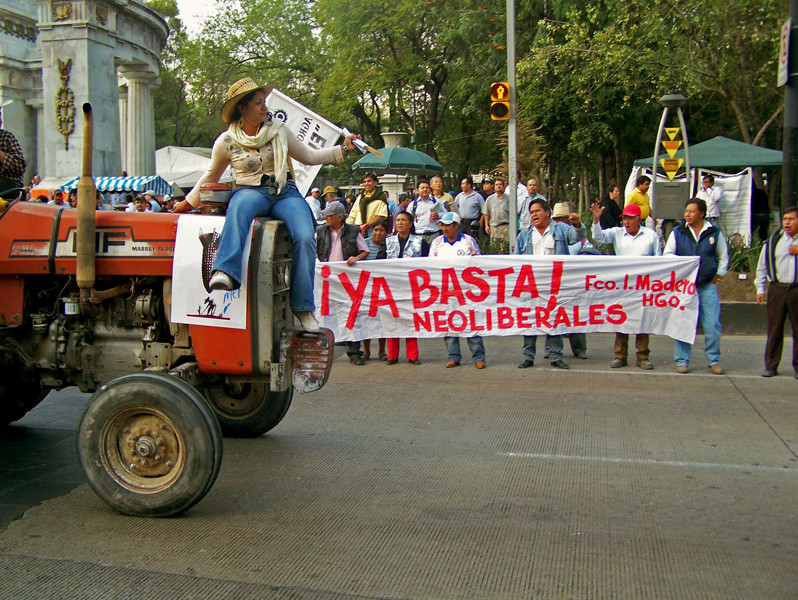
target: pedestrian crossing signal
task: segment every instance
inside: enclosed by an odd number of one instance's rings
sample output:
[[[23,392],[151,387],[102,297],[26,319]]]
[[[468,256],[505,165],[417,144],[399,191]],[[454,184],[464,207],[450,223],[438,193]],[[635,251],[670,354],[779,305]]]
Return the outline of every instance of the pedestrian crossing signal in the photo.
[[[491,84],[491,101],[490,112],[492,120],[502,121],[510,119],[510,107],[509,102],[510,90],[508,82],[495,82]]]

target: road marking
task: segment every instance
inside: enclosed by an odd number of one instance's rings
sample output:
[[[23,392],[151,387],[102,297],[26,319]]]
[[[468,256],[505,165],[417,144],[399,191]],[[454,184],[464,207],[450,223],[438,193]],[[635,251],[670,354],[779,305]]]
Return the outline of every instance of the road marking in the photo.
[[[608,457],[598,457],[563,455],[538,453],[522,453],[506,452],[499,455],[511,458],[524,458],[550,460],[593,462],[599,462],[617,464],[664,466],[684,468],[715,469],[723,469],[750,472],[783,473],[794,475],[798,473],[798,469],[771,467],[766,467],[755,465],[742,465],[696,462],[672,461]]]

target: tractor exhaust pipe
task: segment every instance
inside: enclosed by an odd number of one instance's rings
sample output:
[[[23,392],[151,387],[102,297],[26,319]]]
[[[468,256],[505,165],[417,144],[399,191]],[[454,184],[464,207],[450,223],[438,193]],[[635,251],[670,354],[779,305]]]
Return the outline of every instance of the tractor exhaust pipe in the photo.
[[[77,243],[76,256],[76,277],[80,292],[80,301],[81,311],[84,316],[89,316],[91,301],[91,291],[94,286],[96,277],[96,252],[95,229],[96,197],[96,187],[92,174],[93,128],[93,117],[92,108],[89,103],[84,103],[82,108],[84,115],[83,148],[82,161],[82,174],[78,184],[77,198],[78,202],[76,239]]]

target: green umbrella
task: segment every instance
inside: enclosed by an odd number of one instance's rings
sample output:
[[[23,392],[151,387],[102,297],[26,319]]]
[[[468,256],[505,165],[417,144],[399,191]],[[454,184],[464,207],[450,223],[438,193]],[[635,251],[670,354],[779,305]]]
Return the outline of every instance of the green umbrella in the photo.
[[[380,148],[384,156],[381,158],[373,154],[368,154],[353,164],[352,169],[357,170],[373,171],[379,174],[394,173],[398,174],[407,173],[422,175],[429,173],[438,173],[443,171],[444,167],[432,157],[420,151],[403,147]]]

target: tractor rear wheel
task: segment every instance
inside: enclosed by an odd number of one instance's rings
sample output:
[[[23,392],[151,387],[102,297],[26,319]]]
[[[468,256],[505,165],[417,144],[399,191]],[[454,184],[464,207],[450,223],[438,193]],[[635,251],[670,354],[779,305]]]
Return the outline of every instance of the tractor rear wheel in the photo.
[[[222,384],[205,387],[204,394],[216,414],[224,435],[230,437],[257,437],[272,429],[283,419],[289,408],[292,400],[293,387],[281,392],[270,391],[269,384],[226,382]]]

